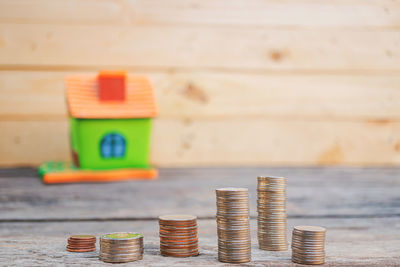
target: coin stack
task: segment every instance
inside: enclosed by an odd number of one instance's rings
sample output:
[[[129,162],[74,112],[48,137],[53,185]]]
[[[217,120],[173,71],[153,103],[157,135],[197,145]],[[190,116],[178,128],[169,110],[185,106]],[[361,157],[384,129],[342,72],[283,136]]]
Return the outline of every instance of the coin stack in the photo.
[[[322,227],[310,226],[297,226],[293,228],[292,239],[292,262],[300,264],[323,264],[325,259],[325,251],[324,246],[326,229]]]
[[[198,248],[197,225],[197,217],[189,215],[165,215],[159,217],[159,225],[160,229],[159,233],[160,239],[160,247],[161,255],[165,256],[180,257],[184,257],[197,256],[199,253]]]
[[[134,261],[142,259],[143,255],[143,235],[136,233],[125,232],[119,233],[105,234],[100,237],[100,253],[99,257],[101,261],[112,263],[121,263]]]
[[[92,235],[71,235],[68,240],[68,244],[66,248],[67,251],[74,252],[86,252],[95,251],[96,249],[96,245],[95,247],[96,241],[96,237]]]
[[[278,251],[287,250],[288,248],[286,233],[286,182],[284,177],[270,177],[258,176],[258,189],[257,187],[258,194],[257,202],[258,220],[258,236],[259,248],[263,250],[274,251]]]
[[[249,217],[249,202],[248,189],[244,188],[222,188],[216,190],[216,197],[217,211],[216,218],[217,222],[218,244],[218,259],[220,262],[233,263],[243,263],[251,261],[251,243]]]

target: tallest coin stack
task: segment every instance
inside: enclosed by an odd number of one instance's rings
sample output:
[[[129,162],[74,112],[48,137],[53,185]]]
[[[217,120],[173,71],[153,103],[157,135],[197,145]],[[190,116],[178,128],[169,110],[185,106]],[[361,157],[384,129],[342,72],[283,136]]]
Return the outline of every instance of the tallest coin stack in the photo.
[[[245,188],[222,188],[216,190],[217,204],[217,213],[216,217],[217,221],[218,243],[218,260],[222,262],[233,263],[242,263],[251,261],[251,244],[249,218],[249,203],[248,190]]]
[[[264,250],[275,251],[280,251],[288,249],[286,234],[286,182],[284,177],[270,177],[258,176],[258,185],[257,189],[258,193],[257,205],[258,217],[258,234],[259,248]]]

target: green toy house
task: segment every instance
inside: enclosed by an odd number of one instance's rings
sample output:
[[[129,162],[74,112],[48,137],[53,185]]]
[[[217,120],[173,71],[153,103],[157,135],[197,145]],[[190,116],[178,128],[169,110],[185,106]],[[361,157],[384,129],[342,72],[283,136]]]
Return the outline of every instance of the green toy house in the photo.
[[[78,76],[66,78],[66,92],[67,102],[70,118],[70,134],[73,165],[69,165],[61,163],[47,163],[41,166],[39,170],[45,183],[62,182],[73,182],[110,181],[141,178],[155,178],[156,172],[149,164],[149,160],[151,125],[151,120],[157,113],[153,89],[147,77],[135,77],[127,76],[122,72],[102,72],[97,76]]]

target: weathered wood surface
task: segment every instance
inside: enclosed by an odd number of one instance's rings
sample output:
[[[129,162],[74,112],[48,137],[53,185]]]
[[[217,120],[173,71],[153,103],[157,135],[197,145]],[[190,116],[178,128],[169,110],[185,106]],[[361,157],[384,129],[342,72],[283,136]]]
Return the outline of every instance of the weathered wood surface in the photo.
[[[98,260],[98,251],[87,253],[72,253],[65,251],[66,240],[70,234],[89,233],[97,236],[101,234],[118,231],[135,231],[144,234],[145,240],[145,249],[143,261],[126,264],[132,266],[228,266],[217,261],[217,249],[216,226],[215,220],[208,220],[198,220],[200,255],[196,257],[182,259],[169,257],[162,257],[159,252],[159,240],[157,236],[158,224],[156,220],[147,221],[105,222],[98,221],[92,222],[24,223],[0,223],[0,262],[9,266],[50,266],[61,265],[90,266],[107,265]],[[400,227],[397,218],[317,219],[288,219],[288,236],[290,241],[292,227],[296,225],[318,225],[327,227],[326,250],[326,266],[400,266]],[[297,266],[290,261],[291,251],[277,252],[266,252],[258,249],[256,237],[256,221],[252,220],[251,226],[252,234],[252,262],[245,266]],[[191,213],[196,213],[195,208]]]
[[[78,254],[65,252],[65,243],[69,235],[81,233],[99,234],[118,231],[136,231],[145,234],[145,251],[144,260],[127,265],[136,266],[196,266],[225,265],[216,261],[217,247],[215,216],[215,188],[224,186],[249,187],[251,196],[253,259],[249,266],[291,266],[290,251],[273,253],[262,251],[257,248],[255,211],[256,207],[255,198],[256,176],[261,174],[282,175],[288,178],[288,235],[290,241],[290,231],[294,225],[308,224],[326,226],[328,230],[326,244],[327,266],[395,266],[400,264],[400,229],[399,168],[206,168],[160,169],[160,179],[153,181],[136,181],[120,183],[100,184],[43,185],[35,176],[35,170],[28,169],[0,169],[0,251],[0,262],[10,266],[98,265],[103,265],[97,258],[97,252]],[[158,228],[156,217],[168,213],[184,213],[193,214],[199,217],[200,256],[186,259],[166,258],[159,255],[157,232]]]
[[[256,216],[256,175],[271,175],[287,177],[287,207],[289,216],[298,217],[314,216],[318,217],[387,216],[400,216],[400,200],[399,196],[400,176],[400,168],[196,168],[183,168],[181,169],[161,169],[159,179],[154,181],[139,181],[103,184],[75,184],[47,186],[41,183],[33,170],[19,175],[19,171],[1,170],[0,175],[5,178],[0,179],[0,219],[9,220],[86,219],[117,219],[154,218],[163,213],[191,213],[194,209],[199,217],[208,218],[215,216],[215,188],[229,186],[249,188],[252,202],[251,214]],[[13,174],[18,177],[6,178]]]

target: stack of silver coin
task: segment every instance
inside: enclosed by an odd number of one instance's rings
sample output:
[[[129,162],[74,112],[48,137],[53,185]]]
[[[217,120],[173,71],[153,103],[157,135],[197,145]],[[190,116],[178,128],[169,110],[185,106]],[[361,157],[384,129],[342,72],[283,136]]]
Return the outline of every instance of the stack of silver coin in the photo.
[[[244,188],[222,188],[216,190],[217,206],[217,212],[216,217],[217,221],[218,243],[218,260],[222,262],[233,263],[242,263],[251,261],[251,243],[249,217],[249,202],[248,189]]]
[[[143,255],[143,235],[136,233],[129,233],[119,233],[105,234],[100,237],[100,253],[99,257],[101,261],[112,263],[121,263],[134,261],[142,259]]]
[[[286,182],[284,177],[272,177],[258,176],[258,185],[257,189],[258,195],[257,201],[258,221],[258,236],[259,248],[263,250],[278,251],[287,250],[288,246],[286,234]]]
[[[325,237],[326,229],[322,227],[312,226],[297,226],[293,228],[292,239],[292,259],[293,263],[314,265],[315,264],[323,264],[325,260]]]

